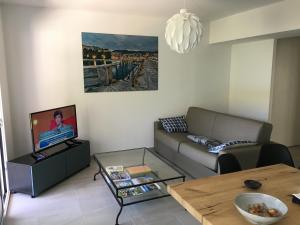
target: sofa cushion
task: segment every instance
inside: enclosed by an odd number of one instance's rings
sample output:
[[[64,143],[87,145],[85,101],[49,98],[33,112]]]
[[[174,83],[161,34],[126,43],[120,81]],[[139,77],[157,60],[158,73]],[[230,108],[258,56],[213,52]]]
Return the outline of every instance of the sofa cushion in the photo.
[[[187,132],[187,125],[184,116],[179,116],[177,117],[162,118],[158,120],[161,122],[161,123],[164,130],[169,133],[180,132]]]
[[[213,126],[216,114],[215,112],[200,108],[196,107],[190,107],[188,110],[186,117],[186,120],[188,128],[188,132],[197,135],[201,135],[209,137],[211,137],[212,131]]]
[[[179,147],[179,153],[195,161],[200,163],[205,166],[213,170],[216,170],[217,168],[217,159],[218,155],[217,154],[209,153],[207,147],[205,146],[203,146],[188,140],[188,142],[181,143]]]
[[[155,133],[155,138],[159,141],[163,143],[165,145],[171,148],[172,150],[177,151],[180,144],[181,143],[189,139],[186,138],[187,134],[185,133],[167,133],[166,131],[162,130],[157,130]]]
[[[226,142],[232,140],[248,140],[254,142],[258,142],[259,144],[259,140],[260,134],[264,124],[263,122],[253,120],[239,117],[235,116],[222,114],[221,113],[216,115],[215,123],[213,129],[212,133],[212,137],[213,137],[222,142]]]

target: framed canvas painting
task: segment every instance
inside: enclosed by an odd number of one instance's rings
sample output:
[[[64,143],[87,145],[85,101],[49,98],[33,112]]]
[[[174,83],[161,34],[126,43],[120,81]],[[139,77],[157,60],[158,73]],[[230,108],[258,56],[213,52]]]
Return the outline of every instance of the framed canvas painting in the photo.
[[[82,39],[83,70],[84,78],[84,89],[86,93],[93,92],[110,92],[133,91],[137,91],[158,90],[158,37],[152,36],[120,35],[115,34],[93,33],[82,32]]]

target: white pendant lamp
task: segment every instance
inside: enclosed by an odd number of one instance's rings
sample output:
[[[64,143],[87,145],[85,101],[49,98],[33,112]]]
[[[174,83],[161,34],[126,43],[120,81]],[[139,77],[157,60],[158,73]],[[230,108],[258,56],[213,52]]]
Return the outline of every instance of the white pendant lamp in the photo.
[[[179,14],[176,14],[170,18],[167,22],[165,33],[165,38],[167,42],[171,49],[181,54],[188,53],[189,51],[197,46],[201,39],[203,31],[203,27],[200,21],[199,17],[192,13],[188,13],[186,9],[181,9]]]

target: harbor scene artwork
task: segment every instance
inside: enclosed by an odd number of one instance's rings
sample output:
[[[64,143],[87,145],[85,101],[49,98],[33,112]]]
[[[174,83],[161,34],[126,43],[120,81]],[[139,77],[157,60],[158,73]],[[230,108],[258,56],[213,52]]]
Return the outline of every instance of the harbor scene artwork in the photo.
[[[84,74],[84,89],[86,93],[93,92],[110,92],[133,91],[158,90],[158,37],[152,36],[120,35],[114,34],[92,33],[82,32],[82,39],[83,70]]]

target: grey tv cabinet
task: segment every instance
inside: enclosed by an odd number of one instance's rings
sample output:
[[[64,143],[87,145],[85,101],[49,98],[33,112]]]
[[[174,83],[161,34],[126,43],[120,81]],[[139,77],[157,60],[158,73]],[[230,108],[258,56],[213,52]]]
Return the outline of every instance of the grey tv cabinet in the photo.
[[[48,157],[40,160],[37,160],[30,154],[25,155],[10,161],[8,161],[7,166],[10,190],[13,194],[18,192],[31,195],[32,197],[36,197],[42,192],[46,190],[84,168],[90,165],[90,146],[89,141],[84,140],[80,140],[81,144],[76,144],[69,146],[64,143],[45,150]]]

